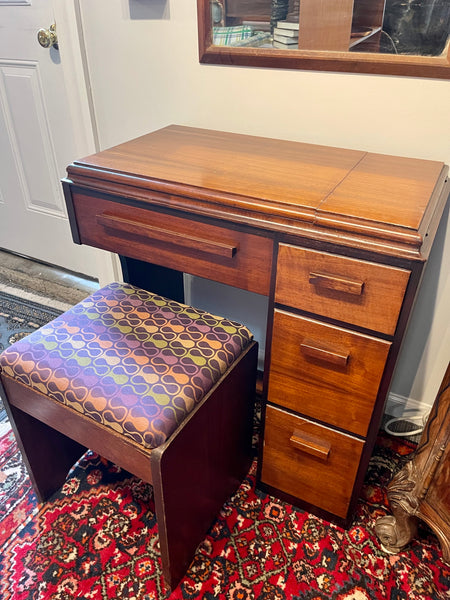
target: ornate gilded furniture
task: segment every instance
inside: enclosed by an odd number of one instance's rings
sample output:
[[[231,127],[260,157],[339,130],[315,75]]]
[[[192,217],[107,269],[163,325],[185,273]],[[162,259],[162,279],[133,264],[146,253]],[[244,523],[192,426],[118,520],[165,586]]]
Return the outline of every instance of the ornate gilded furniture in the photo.
[[[398,553],[416,536],[418,520],[421,519],[428,524],[437,536],[441,544],[444,560],[450,564],[450,452],[449,448],[450,436],[450,364],[446,372],[417,449],[412,459],[395,476],[388,487],[388,498],[393,514],[378,519],[375,528],[377,534],[385,549],[391,553]]]

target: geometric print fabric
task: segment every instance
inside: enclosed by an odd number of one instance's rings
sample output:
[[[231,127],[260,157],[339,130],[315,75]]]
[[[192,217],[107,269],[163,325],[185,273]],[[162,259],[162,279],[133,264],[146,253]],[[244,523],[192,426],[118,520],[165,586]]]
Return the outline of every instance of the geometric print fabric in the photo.
[[[128,284],[112,283],[99,290],[48,324],[7,348],[0,356],[0,370],[31,388],[120,433],[148,449],[157,447],[165,441],[252,340],[252,333],[243,325],[162,297]]]

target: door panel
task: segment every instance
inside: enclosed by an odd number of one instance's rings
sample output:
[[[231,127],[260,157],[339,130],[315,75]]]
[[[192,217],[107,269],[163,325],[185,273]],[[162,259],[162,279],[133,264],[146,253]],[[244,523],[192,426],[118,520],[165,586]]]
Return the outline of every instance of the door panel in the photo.
[[[8,63],[1,60],[0,65],[1,76],[2,116],[5,121],[4,125],[7,135],[2,138],[1,143],[2,156],[10,155],[14,157],[18,183],[22,192],[26,209],[60,217],[66,216],[61,196],[54,184],[59,179],[56,159],[52,144],[50,126],[45,113],[45,99],[42,93],[42,84],[37,62]],[[39,140],[46,152],[37,152],[34,144],[30,144],[30,140]],[[14,190],[5,190],[5,196],[10,195]],[[11,209],[24,207],[12,204]]]
[[[60,181],[69,162],[95,150],[92,144],[81,141],[77,130],[81,126],[71,116],[68,93],[65,86],[64,67],[60,49],[40,47],[37,40],[37,31],[42,27],[47,28],[54,22],[52,0],[35,0],[27,5],[16,5],[0,0],[0,21],[2,25],[0,41],[0,247],[78,272],[97,277],[105,267],[107,255],[96,249],[75,245],[72,241]]]

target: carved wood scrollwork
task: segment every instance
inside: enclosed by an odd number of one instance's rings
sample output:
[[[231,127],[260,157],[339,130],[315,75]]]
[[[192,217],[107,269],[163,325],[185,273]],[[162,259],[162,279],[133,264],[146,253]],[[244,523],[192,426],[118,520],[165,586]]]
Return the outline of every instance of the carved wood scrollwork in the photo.
[[[450,454],[447,448],[450,437],[449,407],[450,403],[450,366],[449,364],[418,447],[412,459],[393,478],[387,489],[388,500],[393,514],[378,519],[375,525],[375,531],[386,551],[392,553],[397,553],[416,535],[419,518],[424,520],[439,538],[444,560],[450,563],[450,526],[449,522],[450,500]]]
[[[385,550],[390,553],[397,553],[416,535],[418,519],[416,513],[419,506],[419,502],[417,497],[414,493],[417,486],[417,470],[413,462],[409,461],[402,470],[398,472],[389,485],[387,493],[389,502],[393,515],[388,515],[377,520],[375,527],[375,531],[381,542]]]

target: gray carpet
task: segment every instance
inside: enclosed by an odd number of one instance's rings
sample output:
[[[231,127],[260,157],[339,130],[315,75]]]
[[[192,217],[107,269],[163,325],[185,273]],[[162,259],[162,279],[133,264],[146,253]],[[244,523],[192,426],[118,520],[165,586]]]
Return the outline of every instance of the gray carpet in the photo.
[[[49,302],[60,302],[68,306],[73,306],[96,290],[99,286],[97,282],[70,272],[4,251],[0,250],[0,289],[10,293],[15,293],[19,296],[35,295],[38,302],[42,298],[43,305]]]

